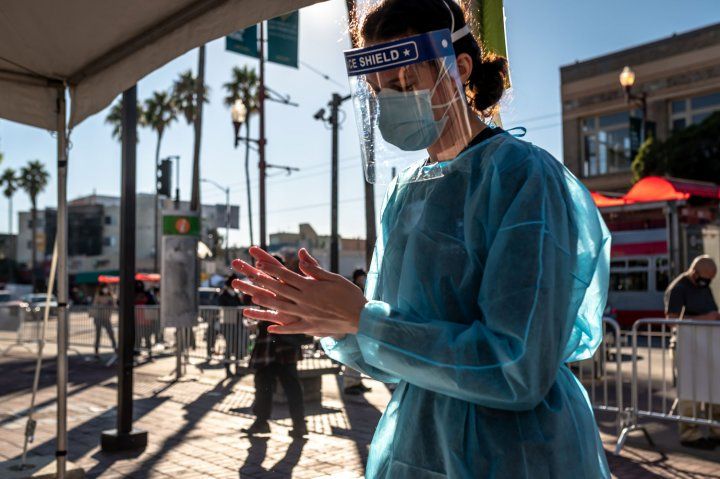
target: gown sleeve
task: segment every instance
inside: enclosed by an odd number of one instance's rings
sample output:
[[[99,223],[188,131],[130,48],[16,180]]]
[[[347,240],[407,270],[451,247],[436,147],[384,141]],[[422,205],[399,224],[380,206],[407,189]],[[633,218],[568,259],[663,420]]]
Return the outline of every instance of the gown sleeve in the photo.
[[[509,410],[528,410],[540,403],[549,391],[563,362],[580,351],[582,355],[597,348],[605,298],[609,241],[597,209],[587,203],[590,195],[581,187],[571,192],[566,183],[566,170],[547,154],[532,150],[523,158],[507,157],[495,162],[488,181],[484,181],[469,195],[465,209],[466,247],[471,257],[469,262],[483,272],[476,298],[478,317],[460,320],[400,311],[381,301],[370,301],[362,312],[357,336],[350,337],[356,356],[359,351],[364,366],[426,389],[488,407]],[[453,261],[449,258],[433,257],[431,250],[413,257],[425,257],[429,261]],[[470,265],[459,262],[450,266],[464,272]],[[438,285],[442,278],[426,278]],[[585,297],[589,290],[597,295]]]

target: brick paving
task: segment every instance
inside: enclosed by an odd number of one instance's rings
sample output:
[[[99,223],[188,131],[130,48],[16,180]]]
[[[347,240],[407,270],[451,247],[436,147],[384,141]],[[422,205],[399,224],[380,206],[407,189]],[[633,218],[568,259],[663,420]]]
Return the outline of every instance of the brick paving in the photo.
[[[220,369],[191,369],[188,374],[196,380],[177,383],[162,382],[159,377],[172,372],[172,357],[136,368],[135,381],[135,425],[149,432],[149,443],[145,452],[134,454],[109,454],[99,451],[100,432],[114,427],[117,385],[113,369],[75,355],[71,359],[68,413],[70,460],[84,468],[88,478],[322,478],[352,479],[363,477],[364,463],[373,431],[390,394],[384,384],[368,381],[374,390],[364,396],[342,397],[335,376],[324,376],[322,405],[308,406],[308,441],[293,441],[288,434],[291,423],[285,407],[276,406],[271,424],[272,434],[266,437],[246,438],[239,431],[252,423],[251,405],[253,393],[251,376],[224,379]],[[648,448],[641,436],[633,436],[620,457],[608,456],[614,478],[645,478],[720,479],[720,451],[698,454],[690,450],[673,448],[674,440],[660,441],[664,455]],[[29,402],[34,363],[30,355],[22,351],[15,351],[0,360],[0,461],[17,457],[21,452],[25,422],[24,415]],[[54,364],[50,359],[43,372],[36,416],[38,423],[35,441],[31,446],[31,454],[54,454],[53,434],[55,429]],[[614,424],[601,418],[604,444],[609,452],[615,446]],[[657,426],[651,433],[660,437],[671,435],[672,427]]]

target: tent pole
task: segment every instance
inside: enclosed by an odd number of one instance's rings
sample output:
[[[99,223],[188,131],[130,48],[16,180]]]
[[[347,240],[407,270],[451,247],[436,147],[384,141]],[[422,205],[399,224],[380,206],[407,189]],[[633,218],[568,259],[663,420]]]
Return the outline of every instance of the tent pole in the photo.
[[[137,87],[134,86],[123,92],[122,109],[122,140],[120,244],[119,315],[118,355],[118,390],[117,429],[102,432],[101,445],[102,450],[110,452],[143,449],[147,446],[147,432],[134,429],[132,425],[133,411],[133,356],[135,340],[135,308],[134,303],[135,289],[135,240],[136,210],[136,167],[137,123]]]
[[[57,110],[57,216],[56,239],[58,251],[57,274],[57,292],[58,302],[57,313],[58,317],[57,324],[57,440],[56,444],[57,478],[62,479],[66,478],[67,444],[67,392],[68,370],[67,349],[68,333],[67,329],[68,309],[67,230],[67,150],[66,114],[65,85],[58,89]]]

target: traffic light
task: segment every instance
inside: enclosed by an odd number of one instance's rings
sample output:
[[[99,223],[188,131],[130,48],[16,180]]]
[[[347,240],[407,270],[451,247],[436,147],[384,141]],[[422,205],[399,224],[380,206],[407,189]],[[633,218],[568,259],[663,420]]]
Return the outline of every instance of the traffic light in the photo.
[[[160,163],[157,173],[157,193],[160,195],[164,195],[170,197],[171,193],[172,161],[168,159],[163,159]]]

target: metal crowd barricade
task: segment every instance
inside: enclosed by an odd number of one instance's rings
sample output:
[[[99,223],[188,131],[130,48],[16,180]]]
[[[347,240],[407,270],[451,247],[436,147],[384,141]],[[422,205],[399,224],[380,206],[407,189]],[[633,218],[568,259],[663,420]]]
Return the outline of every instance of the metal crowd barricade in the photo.
[[[118,323],[117,308],[113,306],[87,305],[74,305],[69,308],[68,317],[69,326],[68,331],[68,342],[70,346],[79,347],[91,347],[96,351],[109,349],[113,351],[117,349]]]
[[[22,347],[27,349],[26,343],[36,343],[39,337],[40,321],[33,325],[32,321],[28,321],[26,317],[29,312],[25,308],[15,305],[11,306],[0,306],[0,336],[4,342],[11,343],[1,351],[3,356],[16,347]]]
[[[200,357],[208,361],[215,360],[222,362],[227,369],[232,364],[243,366],[249,354],[249,332],[243,321],[242,307],[201,306],[199,312],[200,313],[198,323],[193,329],[193,346],[189,354],[194,357]]]
[[[623,398],[622,363],[622,352],[623,338],[619,324],[613,318],[605,317],[602,322],[603,328],[603,340],[592,358],[571,364],[571,368],[580,382],[586,388],[589,399],[594,410],[616,414],[616,425],[618,433],[622,427],[622,418],[624,413]]]
[[[653,442],[645,427],[639,423],[641,418],[645,418],[720,428],[720,321],[714,321],[646,318],[636,321],[632,329],[632,358],[631,403],[627,411],[626,420],[616,446],[616,455],[620,452],[629,434],[640,430],[653,447]]]

